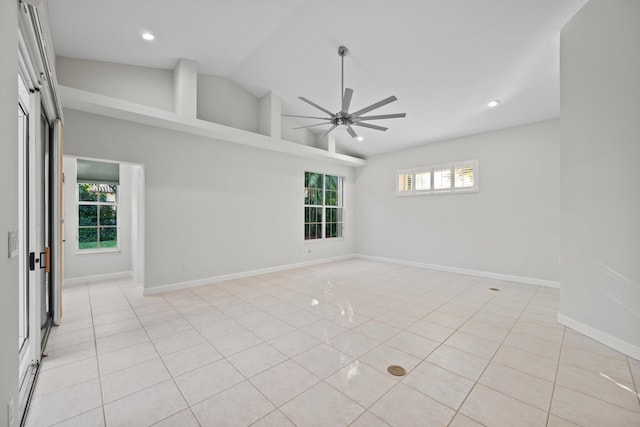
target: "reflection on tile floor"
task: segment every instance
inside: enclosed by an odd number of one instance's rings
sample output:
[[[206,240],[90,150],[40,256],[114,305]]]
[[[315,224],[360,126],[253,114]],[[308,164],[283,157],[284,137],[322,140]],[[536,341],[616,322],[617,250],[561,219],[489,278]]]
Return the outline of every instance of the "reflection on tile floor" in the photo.
[[[224,282],[143,298],[139,285],[121,280],[65,288],[63,325],[53,329],[26,424],[30,426],[374,426],[640,426],[640,363],[556,323],[559,290],[363,260],[350,260]],[[404,366],[409,373],[404,377],[393,377],[385,369],[392,364]]]

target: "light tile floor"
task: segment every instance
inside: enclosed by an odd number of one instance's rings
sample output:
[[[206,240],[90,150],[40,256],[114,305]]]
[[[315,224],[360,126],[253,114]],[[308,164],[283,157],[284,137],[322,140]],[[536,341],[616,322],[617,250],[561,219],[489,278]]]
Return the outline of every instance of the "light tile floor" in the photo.
[[[640,363],[556,323],[559,290],[362,260],[351,260],[235,280],[143,298],[140,287],[129,281],[114,281],[65,288],[63,325],[53,329],[27,420],[27,426],[341,426],[640,426]],[[407,369],[406,377],[393,377],[385,369],[394,363]]]

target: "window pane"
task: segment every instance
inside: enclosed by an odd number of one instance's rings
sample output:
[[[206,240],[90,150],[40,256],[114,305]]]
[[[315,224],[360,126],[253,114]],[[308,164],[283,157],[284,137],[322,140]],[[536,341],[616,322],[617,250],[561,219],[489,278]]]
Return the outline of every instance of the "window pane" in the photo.
[[[434,171],[434,190],[447,189],[451,189],[451,169],[440,169]]]
[[[306,175],[306,185],[309,189],[310,188],[322,189],[323,187],[322,182],[323,184],[323,175],[318,173],[311,173],[307,172]]]
[[[455,188],[473,188],[474,184],[474,180],[473,167],[471,166],[464,166],[460,167],[455,167]]]
[[[100,248],[113,248],[117,247],[117,227],[100,227]]]
[[[337,237],[336,232],[337,231],[335,223],[330,223],[325,225],[325,235],[328,239],[329,238]]]
[[[336,191],[338,187],[338,177],[336,176],[326,175],[325,180],[325,189],[328,190],[332,190]]]
[[[315,224],[309,224],[309,231],[308,238],[311,239],[316,239],[317,225]]]
[[[86,228],[79,228],[78,233],[79,249],[93,249],[98,248],[98,232],[97,234],[98,229],[95,227],[90,227]]]
[[[99,210],[100,214],[100,226],[111,225],[117,225],[116,206],[101,205]]]
[[[337,209],[335,208],[327,208],[325,212],[326,215],[325,220],[327,223],[336,222],[336,220],[337,212],[336,214]]]
[[[401,192],[405,192],[410,191],[413,189],[412,184],[412,174],[401,174],[399,175],[398,176],[398,191]]]
[[[96,205],[78,205],[79,222],[79,226],[95,226],[98,224],[97,220],[97,216],[98,208]]]
[[[325,193],[325,205],[333,206],[337,206],[338,204],[338,195],[337,191],[331,190],[327,190]]]
[[[419,191],[426,191],[431,189],[431,173],[429,172],[420,172],[422,173],[417,173],[415,174],[415,178],[416,190]]]
[[[78,183],[79,194],[79,201],[98,201],[98,194],[93,190],[94,185],[90,184],[82,183]]]
[[[102,202],[111,203],[115,203],[117,200],[117,186],[113,185],[105,184],[98,184],[97,187],[100,192],[99,199]]]

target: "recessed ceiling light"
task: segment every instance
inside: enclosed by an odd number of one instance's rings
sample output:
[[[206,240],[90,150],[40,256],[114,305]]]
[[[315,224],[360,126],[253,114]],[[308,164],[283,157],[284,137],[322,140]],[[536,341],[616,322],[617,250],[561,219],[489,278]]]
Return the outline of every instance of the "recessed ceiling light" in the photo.
[[[487,106],[492,108],[497,106],[501,103],[500,102],[499,100],[492,100],[487,103]]]
[[[363,141],[364,139],[362,136],[358,136],[356,137],[357,141]]]
[[[151,41],[155,39],[155,37],[152,33],[148,32],[144,32],[143,34],[142,32],[142,38],[147,41]]]

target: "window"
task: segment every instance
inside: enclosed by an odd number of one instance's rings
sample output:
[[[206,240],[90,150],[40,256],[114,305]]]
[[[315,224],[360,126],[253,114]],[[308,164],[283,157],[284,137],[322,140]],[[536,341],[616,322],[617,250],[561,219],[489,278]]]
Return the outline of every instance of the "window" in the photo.
[[[396,172],[396,195],[406,196],[411,195],[449,193],[474,192],[478,191],[478,160],[471,160],[447,164],[443,164],[426,166],[409,170],[401,170]]]
[[[398,175],[398,191],[401,192],[405,192],[412,191],[413,189],[412,183],[413,175],[411,174],[402,174]]]
[[[431,172],[427,171],[428,172],[416,172],[415,175],[416,186],[415,189],[417,191],[429,191],[431,188]]]
[[[118,249],[117,197],[118,186],[113,184],[78,183],[78,250],[114,249]]]
[[[343,177],[311,172],[305,172],[304,227],[304,232],[305,240],[311,240],[335,238],[342,237],[343,215]]]

